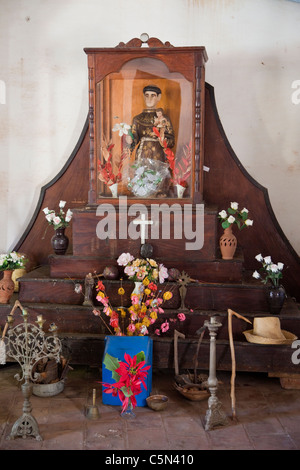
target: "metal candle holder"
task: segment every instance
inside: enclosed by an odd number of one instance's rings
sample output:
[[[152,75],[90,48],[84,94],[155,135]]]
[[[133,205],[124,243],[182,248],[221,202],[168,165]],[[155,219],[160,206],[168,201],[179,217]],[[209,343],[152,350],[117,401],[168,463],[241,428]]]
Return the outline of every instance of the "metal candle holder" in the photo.
[[[46,336],[42,328],[45,320],[43,320],[42,315],[38,315],[36,322],[38,326],[28,323],[28,314],[26,309],[22,309],[23,322],[13,328],[14,319],[12,315],[8,315],[7,319],[8,325],[7,337],[5,339],[7,355],[21,365],[22,374],[16,374],[15,377],[18,381],[24,381],[21,387],[24,398],[23,410],[23,414],[14,424],[8,439],[13,439],[19,436],[23,438],[34,437],[38,440],[42,440],[37,422],[31,413],[32,409],[30,398],[32,394],[33,382],[39,378],[40,374],[36,373],[33,374],[34,367],[41,359],[54,359],[59,363],[61,348],[61,342],[57,335],[57,327],[52,323],[50,330],[53,336]]]
[[[223,325],[218,322],[215,316],[211,316],[209,321],[205,321],[204,325],[208,328],[210,337],[210,359],[209,368],[208,387],[211,395],[208,400],[208,409],[206,413],[206,419],[205,430],[207,431],[212,430],[216,426],[223,425],[227,424],[227,418],[225,414],[221,408],[221,403],[217,397],[218,381],[216,375],[216,337],[218,329]]]

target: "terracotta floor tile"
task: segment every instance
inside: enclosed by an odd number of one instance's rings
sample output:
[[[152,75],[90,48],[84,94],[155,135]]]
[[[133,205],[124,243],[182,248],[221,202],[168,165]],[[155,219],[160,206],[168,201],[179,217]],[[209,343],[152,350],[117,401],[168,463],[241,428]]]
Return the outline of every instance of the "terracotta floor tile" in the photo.
[[[154,451],[162,451],[231,450],[258,450],[268,449],[289,450],[300,449],[300,390],[283,390],[278,379],[270,378],[265,374],[237,373],[235,386],[237,420],[233,422],[232,417],[230,390],[230,372],[218,371],[219,386],[217,394],[228,420],[227,424],[205,432],[205,418],[208,407],[207,399],[197,403],[188,400],[173,388],[174,370],[154,370],[152,393],[167,394],[169,401],[166,410],[159,412],[152,411],[147,407],[138,407],[135,411],[137,416],[132,422],[120,417],[120,406],[102,405],[101,369],[75,365],[67,378],[63,392],[53,397],[31,397],[32,413],[37,421],[43,441],[37,441],[31,437],[24,439],[6,440],[15,421],[22,415],[23,397],[20,387],[14,378],[15,373],[19,371],[19,367],[13,364],[0,367],[0,450],[40,450],[101,450],[109,452],[135,451]],[[89,420],[86,415],[87,406],[92,405],[92,390],[96,388],[96,405],[99,411],[99,419]]]

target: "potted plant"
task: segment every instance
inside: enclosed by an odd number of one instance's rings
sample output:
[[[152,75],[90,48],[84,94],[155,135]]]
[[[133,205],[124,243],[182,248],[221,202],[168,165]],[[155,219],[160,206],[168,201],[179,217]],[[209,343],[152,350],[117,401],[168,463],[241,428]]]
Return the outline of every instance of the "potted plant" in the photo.
[[[71,221],[73,214],[69,208],[65,213],[64,209],[66,201],[61,200],[59,203],[59,210],[57,213],[53,210],[48,209],[48,207],[44,208],[43,210],[45,217],[49,224],[54,227],[55,233],[51,240],[52,246],[56,255],[64,255],[67,250],[69,243],[69,239],[65,234],[65,230],[69,225]]]
[[[21,269],[25,268],[26,263],[28,260],[24,257],[26,256],[14,251],[7,254],[0,254],[0,271],[3,271],[3,277],[0,283],[0,303],[8,303],[13,294],[15,288],[15,284],[12,279],[12,275],[14,270]]]
[[[238,207],[240,205],[236,202],[231,202],[230,207],[226,210],[221,211],[218,216],[221,221],[222,228],[225,230],[219,241],[221,253],[223,259],[229,260],[233,259],[236,250],[237,244],[237,240],[235,236],[232,231],[232,227],[235,223],[239,230],[249,227],[253,225],[253,220],[248,218],[248,209],[244,208],[240,211]]]
[[[274,264],[270,256],[263,257],[260,253],[254,258],[263,265],[258,272],[256,269],[253,273],[253,277],[256,279],[260,279],[266,286],[268,283],[267,290],[267,299],[269,310],[271,314],[279,314],[283,306],[286,297],[286,293],[284,287],[280,285],[280,281],[283,277],[282,271],[285,265],[281,262],[275,263]]]

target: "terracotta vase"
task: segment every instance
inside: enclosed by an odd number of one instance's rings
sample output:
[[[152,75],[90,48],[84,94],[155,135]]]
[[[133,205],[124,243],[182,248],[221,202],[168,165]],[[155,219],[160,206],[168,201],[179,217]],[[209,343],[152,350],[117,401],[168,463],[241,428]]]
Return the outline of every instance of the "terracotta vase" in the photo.
[[[60,255],[64,255],[66,252],[69,244],[69,240],[67,236],[65,234],[65,228],[59,228],[55,230],[55,233],[51,239],[52,246],[55,253],[55,254]]]
[[[269,309],[269,312],[274,315],[278,315],[281,311],[286,297],[286,293],[284,287],[282,286],[274,287],[276,286],[268,286],[267,291],[267,301]]]
[[[220,238],[219,243],[222,256],[222,259],[226,260],[230,260],[233,259],[237,246],[237,240],[235,236],[232,232],[232,226],[227,227],[229,228],[224,229],[224,233]]]
[[[8,303],[14,292],[15,285],[12,279],[12,275],[13,271],[11,270],[4,270],[3,273],[3,277],[1,281],[0,282],[0,303],[4,303],[2,304]]]

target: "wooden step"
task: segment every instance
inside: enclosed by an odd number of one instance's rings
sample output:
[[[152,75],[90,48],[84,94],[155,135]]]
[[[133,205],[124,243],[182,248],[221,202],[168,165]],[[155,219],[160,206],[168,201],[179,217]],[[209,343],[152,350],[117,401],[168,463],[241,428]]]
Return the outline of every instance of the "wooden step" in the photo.
[[[187,290],[184,305],[189,309],[220,310],[225,310],[228,308],[236,309],[242,311],[267,311],[267,306],[264,286],[260,283],[248,281],[240,284],[233,284],[198,282],[193,282],[187,285]],[[21,302],[81,305],[84,300],[83,293],[75,293],[75,284],[81,284],[84,293],[84,282],[82,279],[60,278],[50,278],[49,267],[42,267],[28,273],[19,280],[19,297]],[[171,290],[173,294],[173,298],[168,303],[168,308],[179,309],[182,305],[180,293],[177,282],[169,282],[159,286],[162,291]],[[117,306],[120,304],[120,297],[117,289],[121,286],[120,281],[111,281],[103,280],[112,305]],[[125,280],[122,284],[125,290],[125,294],[123,297],[124,306],[130,306],[130,295],[134,286],[133,282]],[[94,292],[94,301],[96,302]]]
[[[213,260],[200,260],[197,264],[192,262],[182,262],[174,261],[170,262],[165,266],[169,269],[176,268],[189,274],[189,276],[198,280],[209,282],[238,283],[242,281],[243,277],[243,257],[241,251],[238,250],[236,255],[233,260],[222,260],[219,255],[218,258]],[[57,278],[64,278],[68,277],[72,278],[83,279],[89,273],[103,273],[105,267],[110,266],[118,267],[119,271],[120,276],[122,276],[122,270],[117,264],[116,260],[112,260],[104,257],[66,255],[68,256],[49,255],[50,277]]]

